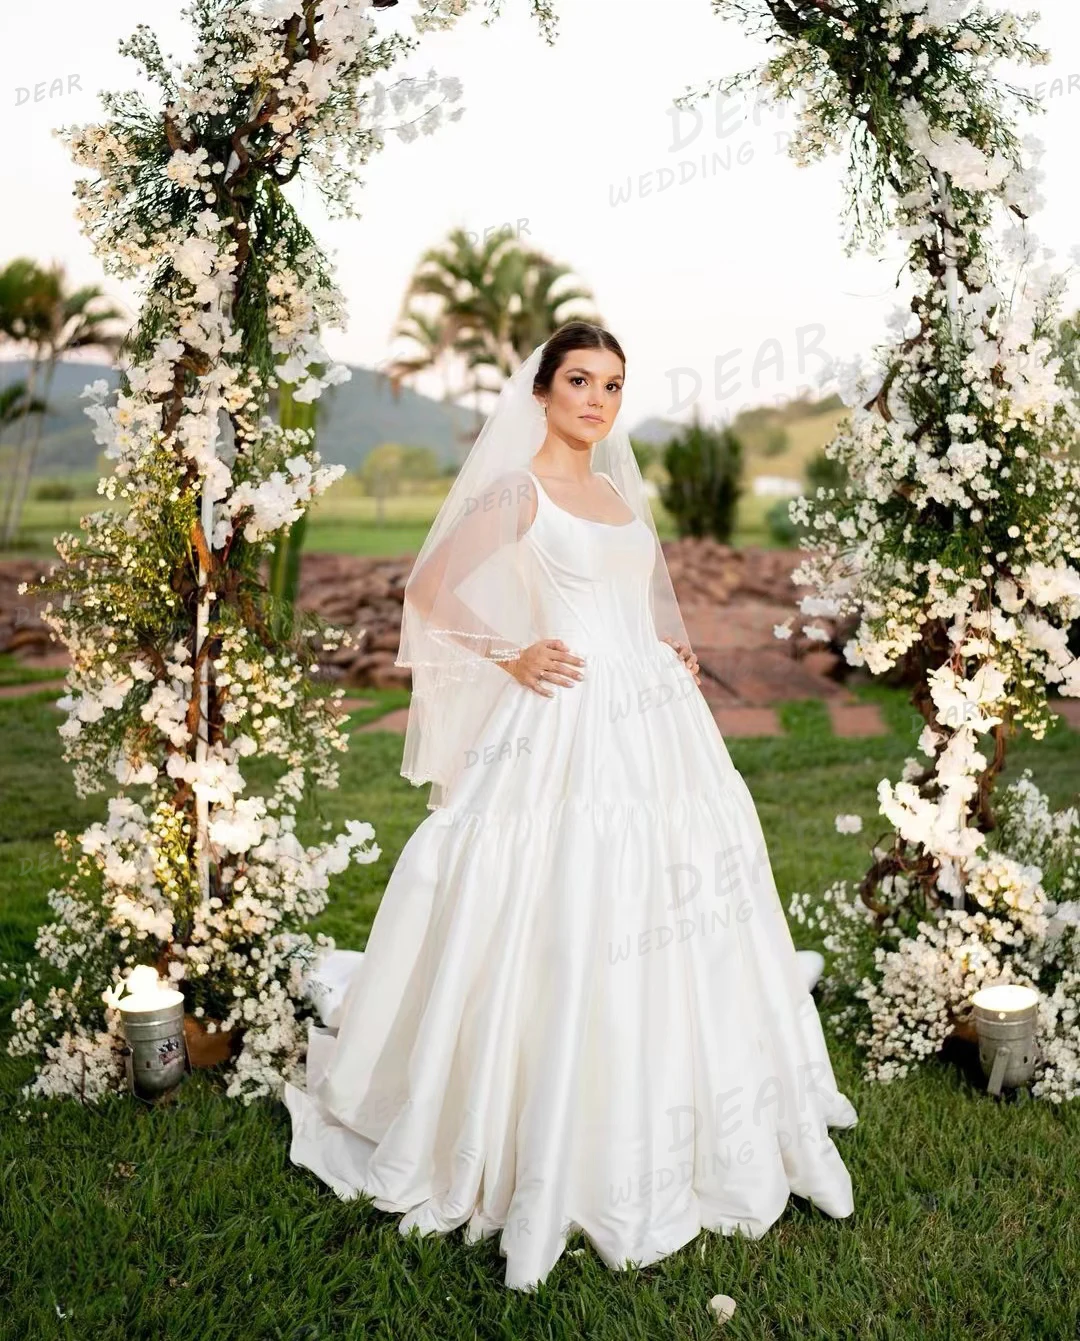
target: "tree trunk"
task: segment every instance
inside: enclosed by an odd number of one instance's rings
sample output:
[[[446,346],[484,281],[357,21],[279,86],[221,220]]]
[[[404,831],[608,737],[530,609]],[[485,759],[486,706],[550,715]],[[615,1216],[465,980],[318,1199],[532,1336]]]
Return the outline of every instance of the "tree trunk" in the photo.
[[[32,476],[33,465],[37,455],[43,433],[43,425],[48,406],[48,400],[54,377],[57,359],[54,354],[47,362],[42,399],[43,408],[38,415],[33,437],[26,453],[25,465],[20,475],[16,461],[16,474],[5,527],[5,544],[13,541],[18,531]],[[24,420],[29,416],[23,415]]]
[[[20,463],[26,437],[28,410],[20,416],[19,434],[14,445],[12,464],[10,489],[6,491],[3,498],[4,512],[2,523],[0,527],[0,546],[8,546],[13,534],[11,522],[14,514],[14,501],[20,473]],[[36,351],[30,364],[26,387],[25,403],[28,407],[34,398],[40,362],[40,352]]]
[[[300,563],[307,524],[307,511],[296,522],[277,533],[274,552],[270,560],[269,590],[277,602],[280,613],[276,632],[278,637],[287,637],[291,631],[298,588]],[[317,421],[317,408],[315,402],[298,402],[293,399],[293,384],[279,383],[279,424],[285,429],[300,428],[315,430]]]

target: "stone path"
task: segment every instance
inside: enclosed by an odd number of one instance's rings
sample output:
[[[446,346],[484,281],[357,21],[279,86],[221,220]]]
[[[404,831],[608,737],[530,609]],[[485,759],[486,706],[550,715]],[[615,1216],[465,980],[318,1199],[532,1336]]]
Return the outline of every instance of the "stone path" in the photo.
[[[771,705],[741,703],[716,692],[716,688],[706,679],[701,687],[724,737],[756,737],[781,736],[785,734],[776,709]],[[872,737],[888,734],[888,729],[877,704],[860,702],[837,685],[837,695],[824,700],[834,735],[844,738]],[[408,715],[408,708],[400,708],[355,729],[359,734],[375,731],[405,732]],[[1054,710],[1072,730],[1080,733],[1080,700],[1066,698],[1055,701]],[[373,705],[371,700],[345,698],[342,702],[346,712]]]
[[[730,703],[709,704],[724,737],[781,736],[785,734],[776,711],[773,707]],[[875,705],[852,704],[838,705],[851,715],[845,718],[839,711],[834,715],[834,730],[837,735],[886,735],[886,728]],[[354,733],[389,732],[404,734],[408,718],[408,708],[399,708],[353,729]],[[347,712],[372,705],[370,700],[345,700],[343,706]]]
[[[741,701],[724,686],[706,679],[701,688],[724,738],[777,737],[785,734],[775,707],[769,704]],[[887,727],[876,704],[859,702],[838,685],[836,693],[824,701],[835,736],[847,738],[879,736],[887,734]],[[355,733],[387,732],[405,734],[409,709],[399,708],[354,729]],[[15,698],[47,691],[58,696],[65,690],[64,681],[51,679],[18,685],[0,686],[0,699]],[[1080,733],[1080,699],[1058,699],[1053,708],[1073,731]],[[345,697],[341,702],[342,710],[348,714],[377,706],[375,700],[359,697]]]
[[[796,615],[800,596],[809,593],[792,582],[794,570],[804,557],[801,551],[748,547],[737,550],[714,540],[686,538],[662,542],[687,634],[715,689],[717,703],[767,707],[783,701],[828,697],[848,692],[842,685],[843,659],[834,644],[839,632],[831,619],[813,621],[826,638],[825,643],[804,633],[798,618],[789,639],[777,639],[774,629]],[[324,650],[319,659],[356,691],[410,686],[408,668],[397,666],[404,587],[415,559],[413,555],[379,556],[304,553],[297,600],[299,607],[355,634],[348,646]],[[34,583],[51,569],[52,560],[0,561],[0,651],[14,652],[41,670],[50,665],[49,657],[65,655],[44,618],[45,604],[17,594],[20,582]]]
[[[42,680],[34,682],[4,686],[0,686],[0,699],[22,697],[34,693],[46,691],[57,693],[63,692],[65,685],[64,680]]]
[[[346,696],[341,702],[342,709],[346,712],[349,713],[370,708],[376,705],[376,701],[364,698]]]
[[[407,726],[408,708],[399,708],[371,722],[356,728],[356,733],[368,733],[378,731],[387,731],[404,734]]]
[[[886,729],[877,704],[863,703],[853,700],[838,700],[834,698],[826,701],[826,706],[834,732],[837,736],[846,737],[874,736],[884,734]]]
[[[766,706],[732,705],[710,705],[714,719],[724,737],[742,737],[781,736],[785,734],[774,708]]]

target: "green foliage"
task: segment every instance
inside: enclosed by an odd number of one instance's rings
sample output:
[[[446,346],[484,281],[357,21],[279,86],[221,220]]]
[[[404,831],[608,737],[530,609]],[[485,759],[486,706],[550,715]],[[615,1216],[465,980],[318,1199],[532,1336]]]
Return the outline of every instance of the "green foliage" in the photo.
[[[834,456],[827,455],[822,449],[807,463],[806,470],[807,482],[811,493],[820,488],[834,488],[840,491],[848,484],[850,477],[845,463]]]
[[[374,498],[376,503],[376,524],[382,527],[386,521],[386,500],[398,494],[414,492],[440,478],[440,465],[436,454],[428,448],[392,443],[383,443],[372,450],[356,473],[368,495]]]
[[[680,535],[709,536],[729,543],[734,527],[736,503],[744,491],[740,483],[743,467],[743,447],[741,441],[730,428],[714,429],[696,421],[680,435],[670,440],[664,451],[664,463],[669,479],[661,488],[661,502],[673,519]]]
[[[278,637],[287,637],[293,628],[295,604],[299,585],[300,562],[309,514],[306,510],[291,526],[284,527],[275,537],[270,563],[268,590],[273,602],[273,626]],[[294,384],[280,382],[278,396],[279,424],[283,430],[302,429],[311,433],[311,446],[314,446],[318,412],[318,401],[298,401],[293,397]]]
[[[766,522],[770,536],[778,545],[789,548],[794,547],[798,537],[798,529],[790,516],[790,499],[781,498],[771,505],[766,514]]]
[[[18,380],[0,389],[0,430],[14,424],[27,415],[44,413],[47,407],[43,401],[29,395],[29,390],[26,382]]]
[[[644,477],[648,468],[656,462],[658,458],[657,448],[652,444],[633,439],[631,439],[631,447],[639,469]]]
[[[789,446],[789,436],[786,430],[780,426],[774,426],[768,432],[762,448],[762,454],[769,458],[781,455],[787,451]]]
[[[383,497],[402,492],[409,492],[408,486],[427,483],[440,477],[440,465],[436,455],[430,448],[387,442],[379,445],[370,452],[357,472],[366,492],[373,497]]]
[[[72,500],[77,496],[74,488],[69,482],[59,479],[49,479],[40,482],[35,488],[34,497],[41,501],[67,501]]]
[[[406,446],[403,453],[402,464],[402,477],[406,482],[417,483],[424,483],[439,478],[440,466],[436,453],[429,448],[417,446]]]
[[[844,211],[849,253],[863,240],[873,250],[883,242],[914,155],[904,114],[909,102],[923,108],[931,123],[1007,157],[1017,157],[1020,140],[1010,122],[1014,113],[1042,111],[1038,97],[1023,85],[993,78],[987,71],[987,54],[996,53],[1028,63],[1042,63],[1044,50],[1022,36],[1020,22],[1009,12],[1002,17],[978,5],[963,21],[978,44],[981,59],[976,62],[947,26],[903,24],[896,15],[913,6],[895,5],[887,39],[881,0],[849,0],[840,7],[823,0],[713,0],[713,11],[768,41],[771,54],[767,64],[715,79],[674,99],[682,109],[717,91],[728,95],[766,83],[775,97],[806,96],[812,108],[789,141],[789,153],[801,164],[816,162],[834,148],[847,154],[849,185]],[[978,192],[958,191],[966,207],[984,209]],[[897,78],[903,84],[903,99],[897,97]]]
[[[1062,320],[1052,338],[1054,353],[1061,361],[1062,366],[1059,377],[1076,395],[1080,397],[1080,309],[1072,317]],[[1080,450],[1080,444],[1073,442],[1073,454]]]

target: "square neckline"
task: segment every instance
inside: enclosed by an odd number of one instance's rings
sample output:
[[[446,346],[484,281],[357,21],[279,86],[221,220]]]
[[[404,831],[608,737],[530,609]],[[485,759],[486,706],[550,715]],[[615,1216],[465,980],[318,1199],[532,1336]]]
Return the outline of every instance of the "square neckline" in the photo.
[[[624,523],[610,523],[586,517],[573,513],[557,504],[542,485],[540,478],[530,468],[527,472],[536,484],[539,492],[543,494],[546,500],[552,507],[570,517],[588,524],[601,526],[611,529],[625,529],[639,519],[636,513],[631,508],[632,516]],[[591,473],[607,480],[618,497],[629,507],[630,506],[610,478],[605,472],[595,471]]]

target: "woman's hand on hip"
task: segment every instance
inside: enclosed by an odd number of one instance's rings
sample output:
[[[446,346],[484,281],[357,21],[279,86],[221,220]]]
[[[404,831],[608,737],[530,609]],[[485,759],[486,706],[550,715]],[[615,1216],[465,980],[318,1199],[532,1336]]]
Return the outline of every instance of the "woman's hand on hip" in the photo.
[[[582,673],[575,668],[585,665],[584,660],[571,653],[564,642],[556,638],[536,642],[525,650],[514,660],[501,663],[511,676],[524,686],[546,697],[554,697],[553,691],[544,686],[554,684],[570,687],[583,678]]]
[[[700,687],[701,681],[698,661],[696,655],[688,645],[666,637],[662,641],[672,647],[678,654],[683,662],[693,675],[696,682]]]

